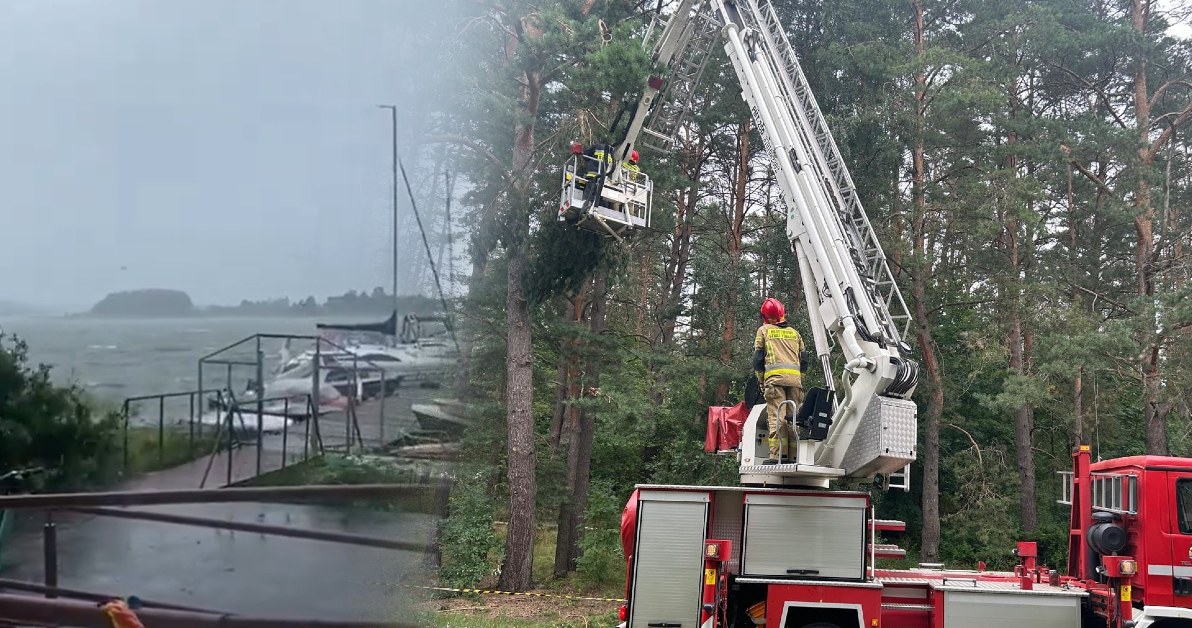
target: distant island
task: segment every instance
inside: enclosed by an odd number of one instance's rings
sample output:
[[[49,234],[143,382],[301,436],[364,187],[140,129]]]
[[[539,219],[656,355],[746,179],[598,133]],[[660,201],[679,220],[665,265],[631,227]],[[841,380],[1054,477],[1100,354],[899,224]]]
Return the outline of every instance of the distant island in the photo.
[[[350,290],[342,295],[329,297],[321,303],[311,295],[298,301],[282,298],[257,301],[243,300],[240,304],[231,306],[196,306],[186,291],[168,289],[145,289],[110,293],[81,316],[136,318],[192,317],[201,316],[298,316],[385,315],[393,311],[395,305],[393,297],[378,287],[370,292]],[[397,298],[396,309],[403,313],[425,314],[441,311],[440,301],[419,295],[404,295]]]
[[[109,294],[91,308],[90,314],[96,316],[128,316],[169,317],[190,316],[195,314],[196,310],[192,301],[186,293],[178,290],[156,289],[147,289],[113,293]]]

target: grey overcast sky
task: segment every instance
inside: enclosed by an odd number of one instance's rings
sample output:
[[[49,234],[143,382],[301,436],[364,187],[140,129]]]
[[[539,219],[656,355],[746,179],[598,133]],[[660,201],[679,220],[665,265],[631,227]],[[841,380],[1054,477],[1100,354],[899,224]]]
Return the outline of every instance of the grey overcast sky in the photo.
[[[390,284],[391,144],[390,114],[377,104],[427,105],[444,96],[427,92],[426,70],[440,59],[431,42],[442,41],[445,3],[410,0],[4,0],[0,12],[0,300],[51,305],[89,305],[110,291],[149,287],[183,288],[197,303],[230,303],[246,298],[319,296]],[[402,230],[415,228],[402,189]],[[415,122],[405,114],[399,122],[404,137]],[[423,252],[411,249],[401,257],[404,266]]]

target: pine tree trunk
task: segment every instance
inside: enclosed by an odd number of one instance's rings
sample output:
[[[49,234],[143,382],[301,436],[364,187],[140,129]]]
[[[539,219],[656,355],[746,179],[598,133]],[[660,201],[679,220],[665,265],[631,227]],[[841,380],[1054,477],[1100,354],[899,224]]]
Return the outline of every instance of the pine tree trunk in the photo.
[[[654,338],[656,343],[668,344],[672,342],[683,298],[683,289],[686,284],[686,274],[690,259],[692,243],[692,228],[698,204],[700,175],[702,169],[704,145],[701,141],[686,144],[682,153],[682,167],[687,187],[677,192],[676,207],[676,222],[671,241],[671,254],[668,259],[664,275],[663,297],[658,309],[659,325]]]
[[[556,374],[556,390],[549,436],[549,452],[552,457],[557,453],[562,435],[562,430],[568,399],[567,394],[569,382],[568,372],[569,356],[569,340],[564,340],[560,342],[561,347]]]
[[[1148,177],[1158,151],[1166,140],[1151,140],[1151,105],[1147,78],[1148,66],[1145,51],[1139,51],[1135,66],[1134,86],[1135,114],[1138,136],[1138,162],[1135,174],[1135,206],[1137,295],[1145,302],[1152,302],[1155,294],[1154,276],[1156,270],[1154,225],[1155,211],[1152,200],[1151,184]],[[1171,405],[1160,403],[1163,381],[1160,366],[1161,347],[1154,328],[1154,321],[1148,318],[1139,321],[1140,361],[1139,370],[1142,384],[1146,451],[1152,455],[1168,455],[1167,421]],[[1134,30],[1140,40],[1147,36],[1152,1],[1148,0],[1133,0],[1131,15]],[[1172,133],[1180,123],[1171,124]],[[1169,133],[1160,137],[1170,138]],[[1176,118],[1181,122],[1187,118]]]
[[[1002,297],[1003,315],[1008,317],[1010,328],[1007,340],[1010,354],[1009,368],[1020,377],[1029,377],[1029,351],[1032,337],[1024,316],[1024,287],[1028,272],[1025,268],[1030,256],[1030,228],[1021,224],[1013,208],[1016,201],[1005,197],[1002,210],[1010,269]],[[1035,470],[1033,443],[1034,412],[1032,403],[1024,400],[1014,413],[1016,459],[1018,467],[1019,485],[1018,493],[1022,528],[1028,534],[1034,531],[1037,525]],[[1019,178],[1020,161],[1017,153],[1011,151],[1003,165],[1008,179],[1013,182]],[[1011,118],[1018,118],[1017,100],[1019,87],[1017,79],[1011,79],[1008,87]],[[1019,141],[1018,133],[1011,131],[1006,134],[1006,146],[1015,147]],[[1016,192],[1008,191],[1007,196]]]
[[[1017,410],[1014,415],[1016,454],[1019,478],[1019,497],[1022,528],[1027,533],[1033,532],[1037,524],[1035,473],[1033,446],[1033,406],[1025,401]],[[1011,303],[1010,328],[1008,339],[1010,357],[1009,366],[1012,371],[1024,377],[1028,375],[1026,347],[1029,343],[1029,332],[1024,332],[1022,318],[1018,304],[1019,298],[1014,298]],[[1017,237],[1011,232],[1011,266],[1016,272],[1018,268]],[[1018,294],[1020,290],[1015,276],[1011,290]],[[1016,221],[1010,221],[1008,231],[1017,229]]]
[[[582,412],[577,406],[571,405],[566,412],[565,425],[567,449],[567,471],[565,481],[565,494],[560,504],[557,522],[554,572],[556,577],[562,577],[570,570],[569,549],[575,541],[575,493],[579,469],[577,465],[578,459],[577,451],[578,441],[583,439],[581,424]],[[571,340],[571,349],[568,359],[569,383],[568,398],[574,402],[582,397],[580,368],[580,359],[585,343],[577,337]],[[576,307],[573,313],[573,322],[578,325],[586,316],[584,301],[591,292],[589,284],[585,283],[581,288],[576,300]]]
[[[575,569],[580,552],[579,542],[582,536],[582,521],[586,512],[594,431],[594,412],[590,410],[573,410],[569,426],[567,485],[567,494],[560,506],[554,567],[555,576],[560,577]],[[606,275],[602,272],[593,280],[590,292],[592,305],[588,328],[594,333],[602,331],[605,323],[607,304]],[[589,390],[581,392],[576,381],[576,398],[589,395],[590,390],[599,388],[600,373],[598,351],[591,343],[585,343],[584,360],[584,382]]]
[[[927,380],[929,396],[924,418],[923,475],[922,503],[923,525],[921,540],[921,557],[925,562],[938,561],[940,540],[939,481],[939,434],[943,403],[942,375],[931,334],[926,302],[930,268],[925,244],[927,239],[926,174],[924,135],[927,79],[921,68],[915,72],[915,134],[912,147],[913,241],[914,272],[912,282],[918,333],[918,343]],[[914,38],[917,56],[921,61],[925,51],[925,27],[922,0],[914,0]]]
[[[691,253],[692,237],[692,227],[696,212],[697,192],[694,181],[690,188],[681,193],[678,207],[679,219],[675,229],[675,238],[672,244],[672,260],[669,264],[666,289],[660,312],[661,325],[658,340],[663,344],[670,344],[673,340],[683,298],[683,289],[686,284],[686,275]]]
[[[508,258],[507,285],[507,373],[506,394],[508,421],[508,439],[507,456],[510,502],[508,529],[505,547],[505,555],[498,584],[500,591],[527,591],[532,585],[532,568],[535,525],[536,478],[532,406],[532,387],[533,359],[531,351],[531,330],[528,306],[523,286],[525,274],[526,255],[522,244]]]
[[[937,562],[939,558],[939,548],[941,536],[939,499],[940,423],[944,401],[942,373],[931,333],[926,304],[926,280],[921,273],[916,272],[912,288],[915,300],[915,313],[918,329],[917,338],[921,356],[928,400],[924,418],[924,445],[922,501],[923,525],[921,540],[921,559],[926,562]]]
[[[539,109],[542,83],[541,74],[529,69],[524,74],[521,97],[518,102],[518,121],[514,130],[512,169],[514,180],[510,196],[508,235],[506,246],[508,254],[506,314],[507,323],[506,390],[507,416],[507,471],[510,489],[510,500],[508,529],[498,588],[505,591],[522,592],[532,587],[536,500],[537,494],[533,407],[533,360],[530,316],[525,287],[529,231],[529,169],[535,146],[535,124]]]
[[[578,398],[578,360],[579,340],[575,338],[565,338],[561,343],[556,386],[556,400],[553,410],[549,439],[550,452],[552,456],[556,454],[563,438],[565,422],[568,414],[568,401]],[[578,323],[583,315],[587,293],[586,286],[568,303],[566,319]]]
[[[569,477],[573,477],[571,496],[570,542],[566,546],[566,571],[575,571],[581,552],[580,542],[583,536],[583,524],[586,518],[588,503],[596,410],[590,407],[579,413],[576,432],[572,439],[572,455],[569,464]],[[607,314],[608,290],[606,273],[602,270],[593,281],[592,308],[590,327],[593,334],[597,336],[605,330]],[[587,355],[585,372],[586,396],[594,400],[599,399],[601,349],[597,343],[591,343]],[[556,572],[559,565],[556,559]],[[556,554],[558,558],[559,547]]]

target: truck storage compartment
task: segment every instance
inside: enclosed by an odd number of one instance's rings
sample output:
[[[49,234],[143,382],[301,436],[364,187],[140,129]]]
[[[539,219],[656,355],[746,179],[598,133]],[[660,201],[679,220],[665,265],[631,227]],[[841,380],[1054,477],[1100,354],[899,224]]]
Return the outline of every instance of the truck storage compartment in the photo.
[[[1017,628],[1072,628],[1081,625],[1081,594],[1075,591],[1059,593],[1056,588],[1045,592],[1028,592],[1020,590],[1004,591],[985,591],[978,589],[968,591],[956,590],[944,590],[944,621],[947,626],[963,626],[967,628],[1003,628],[1010,626]],[[987,582],[980,586],[990,586]]]
[[[709,492],[642,490],[638,497],[636,554],[633,561],[633,581],[628,628],[647,628],[660,625],[676,628],[694,628],[698,626],[702,586],[704,541],[706,537],[710,496]]]
[[[745,499],[744,533],[741,572],[742,576],[809,579],[823,578],[832,579],[863,580],[865,574],[865,555],[867,499],[863,496],[849,495],[794,495],[748,494]]]

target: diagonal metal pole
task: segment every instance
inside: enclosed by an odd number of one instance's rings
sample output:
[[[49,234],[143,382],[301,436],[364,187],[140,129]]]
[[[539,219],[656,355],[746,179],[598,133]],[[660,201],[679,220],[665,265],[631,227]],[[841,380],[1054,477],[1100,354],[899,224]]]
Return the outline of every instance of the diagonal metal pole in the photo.
[[[435,264],[433,255],[430,249],[426,233],[421,220],[407,174],[403,165],[399,161],[399,165],[406,190],[410,200],[412,209],[416,219],[427,256],[433,275],[441,304],[445,313],[450,313],[443,291],[437,268]],[[459,349],[459,344],[453,326],[448,327],[451,336],[457,352]]]

